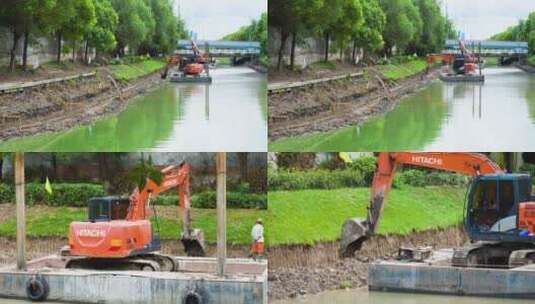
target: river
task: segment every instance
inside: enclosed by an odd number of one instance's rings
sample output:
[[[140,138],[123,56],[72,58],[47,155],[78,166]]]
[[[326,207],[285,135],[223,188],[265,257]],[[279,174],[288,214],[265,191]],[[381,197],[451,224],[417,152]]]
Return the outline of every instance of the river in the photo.
[[[103,118],[92,124],[74,128],[61,132],[27,137],[10,141],[0,144],[0,151],[66,152],[167,151],[202,151],[206,152],[225,151],[265,151],[267,146],[267,115],[266,76],[246,67],[222,67],[211,71],[213,81],[211,85],[203,84],[184,84],[168,83],[147,94],[138,97],[121,113]]]
[[[280,301],[274,301],[273,304],[321,304],[325,303],[348,304],[439,304],[501,304],[505,303],[516,304],[522,304],[533,303],[533,300],[508,299],[452,296],[402,293],[374,292],[369,292],[365,290],[338,290],[334,291],[328,291],[315,295],[309,295],[302,297]]]
[[[294,137],[280,140],[270,144],[270,151],[386,151],[409,150],[446,151],[458,151],[460,146],[465,151],[526,151],[534,149],[535,129],[535,77],[515,68],[488,68],[484,70],[486,77],[485,84],[461,83],[446,83],[435,81],[417,92],[404,98],[392,111],[374,118],[358,126],[345,127],[329,132]]]

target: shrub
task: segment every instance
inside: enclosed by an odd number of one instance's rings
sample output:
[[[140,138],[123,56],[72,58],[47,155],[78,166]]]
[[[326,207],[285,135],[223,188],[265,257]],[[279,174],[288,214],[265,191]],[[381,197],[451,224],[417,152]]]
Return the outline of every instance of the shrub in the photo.
[[[244,193],[236,192],[227,192],[227,208],[236,209],[267,209],[267,196],[264,194]],[[216,208],[217,196],[216,191],[205,191],[192,196],[192,207],[197,208],[213,209]]]
[[[368,157],[361,157],[354,160],[352,162],[350,165],[350,169],[351,168],[360,172],[360,173],[363,177],[367,185],[371,185],[373,178],[375,170],[376,165],[376,161],[375,157],[370,156]]]
[[[365,181],[363,176],[360,171],[348,169],[330,171],[319,169],[318,170],[300,171],[293,171],[281,170],[277,171],[273,170],[268,170],[268,186],[270,191],[279,190],[321,189],[331,189],[347,187],[351,187],[366,186]]]
[[[26,201],[27,205],[42,204],[50,206],[69,206],[74,207],[87,206],[87,201],[93,197],[104,196],[105,192],[101,184],[74,184],[70,183],[66,184],[52,184],[52,194],[47,193],[43,184],[39,183],[26,183]],[[0,187],[0,203],[10,203],[15,202],[14,187],[3,184]]]

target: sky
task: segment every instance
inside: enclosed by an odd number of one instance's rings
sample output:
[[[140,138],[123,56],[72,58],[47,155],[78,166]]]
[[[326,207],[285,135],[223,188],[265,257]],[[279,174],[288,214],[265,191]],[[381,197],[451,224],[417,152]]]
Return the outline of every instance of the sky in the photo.
[[[188,29],[197,33],[197,39],[219,39],[225,35],[238,30],[241,26],[248,25],[253,19],[257,19],[263,12],[267,12],[267,0],[175,0],[175,4],[179,4],[180,16],[186,21]]]
[[[444,8],[448,15],[453,21],[457,29],[465,33],[465,39],[484,39],[504,30],[508,27],[517,24],[520,19],[526,19],[530,12],[535,11],[535,0],[442,0]]]

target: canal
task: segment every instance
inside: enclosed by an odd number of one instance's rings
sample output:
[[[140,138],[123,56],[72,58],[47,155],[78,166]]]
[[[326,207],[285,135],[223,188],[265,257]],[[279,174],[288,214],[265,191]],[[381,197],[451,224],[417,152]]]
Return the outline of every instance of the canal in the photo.
[[[223,151],[265,151],[267,144],[267,117],[266,76],[246,67],[220,67],[210,72],[213,79],[212,84],[185,84],[167,83],[145,95],[138,97],[121,113],[103,118],[91,124],[56,133],[32,136],[5,142],[0,144],[0,151],[30,151],[34,152],[49,151],[58,152],[97,151],[101,152],[130,151],[202,151],[206,152]]]
[[[335,291],[328,291],[315,295],[308,295],[305,297],[272,302],[275,304],[322,304],[326,303],[349,304],[439,304],[501,304],[505,303],[516,304],[522,304],[533,303],[533,300],[507,299],[490,298],[468,297],[437,295],[414,294],[404,293],[370,292],[363,290],[337,290]]]
[[[456,151],[461,147],[466,151],[526,151],[531,149],[530,143],[535,139],[535,77],[515,68],[489,68],[484,70],[487,79],[483,85],[466,83],[451,84],[438,81],[433,82],[421,90],[403,99],[392,111],[374,118],[360,125],[341,128],[333,131],[284,139],[269,144],[270,151],[388,151],[405,150]]]

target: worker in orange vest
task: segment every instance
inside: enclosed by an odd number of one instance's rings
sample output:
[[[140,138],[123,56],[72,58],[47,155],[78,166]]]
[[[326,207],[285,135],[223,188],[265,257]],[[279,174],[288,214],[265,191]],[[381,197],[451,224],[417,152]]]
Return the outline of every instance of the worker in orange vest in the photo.
[[[252,258],[256,260],[256,258],[263,256],[264,252],[264,237],[263,235],[264,231],[262,219],[258,218],[256,222],[252,229],[251,234],[253,241],[253,243],[251,249],[251,254]]]

